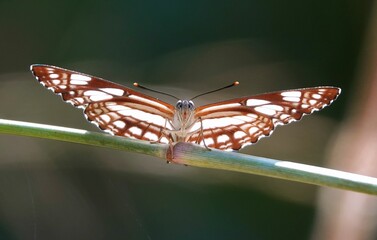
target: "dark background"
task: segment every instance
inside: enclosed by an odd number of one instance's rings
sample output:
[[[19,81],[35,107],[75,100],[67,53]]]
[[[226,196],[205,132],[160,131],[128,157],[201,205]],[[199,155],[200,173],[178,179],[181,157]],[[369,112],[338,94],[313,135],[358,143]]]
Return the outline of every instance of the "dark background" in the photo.
[[[38,84],[29,71],[30,64],[43,63],[63,67],[97,76],[129,86],[135,81],[184,98],[231,83],[236,80],[241,82],[240,87],[206,96],[195,101],[198,105],[225,99],[275,90],[326,85],[340,86],[343,92],[339,99],[330,107],[295,124],[279,128],[272,136],[242,150],[244,153],[316,165],[325,167],[326,153],[331,146],[331,141],[352,97],[372,1],[187,1],[24,1],[0,0],[0,118],[42,123],[97,131],[95,127],[86,122],[80,111],[63,102]],[[287,181],[243,174],[173,165],[149,156],[41,139],[0,135],[0,239],[306,239],[311,236],[316,210],[316,187]],[[173,104],[175,100],[161,97]]]

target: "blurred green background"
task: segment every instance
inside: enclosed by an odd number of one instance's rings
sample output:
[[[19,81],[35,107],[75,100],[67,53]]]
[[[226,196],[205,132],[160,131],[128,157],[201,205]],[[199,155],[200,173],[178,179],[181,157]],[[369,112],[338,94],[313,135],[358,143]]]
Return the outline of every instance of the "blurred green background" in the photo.
[[[184,98],[231,83],[236,80],[242,82],[239,87],[203,97],[196,101],[196,105],[247,95],[276,90],[325,85],[340,86],[344,94],[331,106],[297,123],[279,128],[272,136],[242,150],[243,153],[324,166],[331,140],[342,120],[352,93],[372,1],[260,1],[145,1],[26,1],[0,0],[0,110],[1,118],[50,124],[98,131],[95,127],[86,122],[81,111],[73,108],[40,86],[29,72],[29,64],[42,63],[54,65],[94,75],[129,86],[135,81]],[[0,239],[307,239],[311,237],[316,211],[316,187],[303,184],[257,176],[174,165],[151,157],[130,153],[39,139],[0,135]],[[165,97],[157,96],[171,103],[176,101]]]

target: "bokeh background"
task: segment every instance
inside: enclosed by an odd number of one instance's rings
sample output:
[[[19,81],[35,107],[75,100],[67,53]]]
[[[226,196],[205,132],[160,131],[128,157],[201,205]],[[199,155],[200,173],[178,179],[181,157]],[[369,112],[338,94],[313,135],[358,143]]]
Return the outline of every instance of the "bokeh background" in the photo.
[[[44,63],[76,70],[130,86],[134,81],[184,98],[231,83],[236,80],[242,82],[239,87],[203,97],[196,101],[197,105],[242,96],[277,90],[325,85],[340,86],[343,91],[339,99],[331,106],[297,123],[278,128],[272,136],[242,150],[243,153],[328,167],[377,177],[377,136],[376,132],[377,58],[376,6],[373,1],[334,0],[330,1],[264,1],[260,0],[240,1],[154,1],[150,0],[130,1],[50,1],[0,0],[0,118],[49,124],[98,131],[96,127],[86,122],[81,111],[70,106],[38,84],[29,71],[30,63]],[[259,176],[167,164],[159,159],[131,153],[48,140],[5,135],[0,135],[0,239],[376,239],[377,202],[375,197],[338,190],[322,189],[314,186]],[[156,95],[173,104],[175,100]]]

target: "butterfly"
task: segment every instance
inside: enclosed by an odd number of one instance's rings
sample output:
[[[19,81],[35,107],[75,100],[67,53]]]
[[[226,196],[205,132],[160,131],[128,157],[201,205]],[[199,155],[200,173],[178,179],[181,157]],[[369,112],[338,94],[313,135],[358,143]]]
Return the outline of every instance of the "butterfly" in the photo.
[[[31,71],[42,85],[57,94],[61,95],[62,99],[76,107],[83,108],[87,120],[110,134],[148,141],[169,144],[173,144],[177,142],[186,142],[199,144],[209,148],[224,150],[238,150],[248,145],[255,143],[261,138],[270,135],[277,125],[283,125],[299,120],[305,115],[321,109],[331,104],[341,92],[340,88],[328,86],[281,91],[233,99],[197,107],[196,108],[192,100],[178,100],[175,106],[155,98],[115,83],[93,76],[49,65],[36,64],[31,66]],[[233,85],[238,85],[236,81]]]

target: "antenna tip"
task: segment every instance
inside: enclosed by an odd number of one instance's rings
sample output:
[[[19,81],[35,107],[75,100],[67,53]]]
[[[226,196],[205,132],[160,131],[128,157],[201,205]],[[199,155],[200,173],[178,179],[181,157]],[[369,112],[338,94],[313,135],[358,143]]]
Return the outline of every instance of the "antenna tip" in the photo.
[[[136,82],[135,82],[132,84],[136,87],[139,87],[139,84]]]
[[[240,83],[237,81],[236,81],[232,84],[235,86],[239,85]]]

